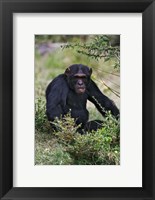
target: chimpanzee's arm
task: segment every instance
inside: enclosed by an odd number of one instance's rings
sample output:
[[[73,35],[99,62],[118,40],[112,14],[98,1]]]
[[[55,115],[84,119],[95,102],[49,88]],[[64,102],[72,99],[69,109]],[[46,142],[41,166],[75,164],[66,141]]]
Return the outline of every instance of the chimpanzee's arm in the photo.
[[[53,121],[56,118],[54,117],[59,117],[64,115],[64,108],[66,104],[66,100],[68,93],[68,86],[66,81],[64,77],[64,75],[60,75],[54,79],[48,86],[46,90],[46,112],[49,120]]]
[[[95,83],[91,80],[90,84],[87,90],[88,94],[88,100],[92,102],[96,107],[100,113],[104,116],[105,115],[105,111],[106,111],[110,110],[113,115],[117,117],[119,117],[119,111],[118,109],[112,100],[111,100],[101,92]]]

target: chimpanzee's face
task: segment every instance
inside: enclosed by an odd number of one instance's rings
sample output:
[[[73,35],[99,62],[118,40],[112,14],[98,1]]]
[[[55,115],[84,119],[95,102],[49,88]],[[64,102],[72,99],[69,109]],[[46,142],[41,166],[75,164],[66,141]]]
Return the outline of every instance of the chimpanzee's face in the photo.
[[[88,85],[90,81],[90,77],[92,72],[92,69],[86,66],[79,64],[74,64],[76,65],[71,65],[70,67],[66,69],[65,73],[67,77],[67,78],[70,88],[74,90],[77,94],[81,94],[85,93]]]

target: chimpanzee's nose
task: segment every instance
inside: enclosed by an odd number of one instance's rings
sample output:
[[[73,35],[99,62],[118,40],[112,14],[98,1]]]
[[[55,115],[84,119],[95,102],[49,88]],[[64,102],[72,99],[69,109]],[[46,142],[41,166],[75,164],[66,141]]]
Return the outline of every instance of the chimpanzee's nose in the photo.
[[[83,81],[81,80],[79,80],[78,83],[79,86],[82,86],[83,85]]]

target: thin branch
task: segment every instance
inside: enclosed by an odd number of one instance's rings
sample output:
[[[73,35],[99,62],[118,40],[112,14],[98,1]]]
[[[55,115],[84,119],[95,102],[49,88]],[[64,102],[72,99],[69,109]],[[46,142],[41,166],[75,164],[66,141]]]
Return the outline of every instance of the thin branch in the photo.
[[[116,86],[119,87],[121,86],[108,79],[104,77],[104,79],[110,82]]]
[[[120,93],[116,91],[115,90],[110,88],[109,86],[105,84],[105,82],[102,83],[113,93],[118,97],[120,98],[120,94],[119,96]]]
[[[117,91],[109,87],[104,81],[100,81],[96,79],[95,80],[101,83],[107,87],[110,91],[118,97],[120,98],[120,93]]]
[[[108,72],[103,70],[98,69],[97,67],[92,67],[98,70],[96,71],[99,71],[103,73],[103,72],[109,74],[119,77],[121,76],[112,72]]]

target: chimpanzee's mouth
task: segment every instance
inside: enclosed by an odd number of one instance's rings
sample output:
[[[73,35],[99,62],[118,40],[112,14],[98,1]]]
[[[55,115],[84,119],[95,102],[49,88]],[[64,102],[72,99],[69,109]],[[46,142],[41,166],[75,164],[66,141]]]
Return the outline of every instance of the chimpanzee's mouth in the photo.
[[[80,94],[84,93],[85,92],[85,88],[83,87],[78,87],[76,90],[77,93]]]

